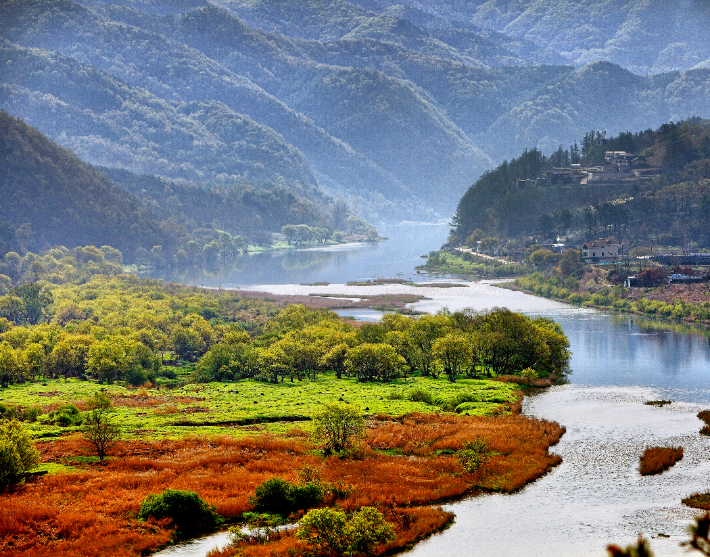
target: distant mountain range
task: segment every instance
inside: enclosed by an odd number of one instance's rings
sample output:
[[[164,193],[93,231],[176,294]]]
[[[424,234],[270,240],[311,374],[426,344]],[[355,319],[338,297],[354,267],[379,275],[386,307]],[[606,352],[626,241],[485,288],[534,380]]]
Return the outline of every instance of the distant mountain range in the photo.
[[[618,0],[542,0],[523,2],[504,0],[397,0],[298,0],[177,0],[5,0],[0,3],[0,108],[21,118],[89,162],[208,187],[247,183],[257,186],[283,186],[320,207],[328,207],[332,198],[341,198],[370,220],[449,217],[468,186],[484,171],[534,145],[547,154],[580,138],[592,128],[613,133],[650,128],[671,120],[710,115],[710,9],[706,1]]]

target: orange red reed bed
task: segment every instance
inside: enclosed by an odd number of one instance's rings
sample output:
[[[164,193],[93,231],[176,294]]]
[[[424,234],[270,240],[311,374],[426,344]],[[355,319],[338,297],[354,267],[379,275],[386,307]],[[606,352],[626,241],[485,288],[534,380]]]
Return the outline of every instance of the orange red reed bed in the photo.
[[[683,447],[674,448],[648,447],[640,457],[640,465],[639,470],[642,475],[646,475],[659,474],[672,466],[679,460],[683,459]]]
[[[363,446],[354,459],[322,458],[313,454],[313,445],[296,429],[292,438],[267,435],[236,439],[228,437],[211,439],[191,438],[155,442],[123,441],[115,452],[116,458],[69,473],[44,476],[0,497],[0,554],[7,557],[51,556],[56,557],[131,556],[147,554],[170,540],[172,532],[168,523],[141,523],[134,517],[144,496],[169,488],[194,490],[229,520],[251,509],[248,500],[259,483],[276,476],[295,482],[299,468],[307,464],[319,469],[323,481],[351,483],[355,488],[348,498],[331,503],[350,510],[365,505],[378,506],[395,526],[397,538],[378,551],[391,553],[443,527],[452,517],[439,509],[422,506],[480,490],[513,491],[545,473],[562,459],[547,452],[565,430],[555,423],[518,416],[470,417],[415,414],[399,419],[380,418],[371,420]],[[461,448],[466,441],[484,437],[493,455],[473,474],[463,473],[451,451]],[[38,444],[45,462],[62,462],[64,458],[90,453],[79,438],[73,437]],[[266,545],[245,547],[244,555],[283,555],[298,542],[292,535],[286,535]]]

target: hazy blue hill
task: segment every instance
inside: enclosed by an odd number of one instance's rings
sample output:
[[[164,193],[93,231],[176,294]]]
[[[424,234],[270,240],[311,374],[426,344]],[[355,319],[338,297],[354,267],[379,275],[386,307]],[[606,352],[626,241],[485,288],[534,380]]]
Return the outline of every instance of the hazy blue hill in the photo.
[[[13,228],[25,225],[24,232],[26,236],[24,248],[35,251],[52,246],[63,245],[72,248],[78,245],[110,245],[122,251],[130,260],[137,247],[150,248],[158,243],[167,247],[177,239],[161,230],[159,223],[145,214],[136,198],[114,185],[103,175],[22,121],[0,111],[0,220],[8,222]],[[10,247],[15,247],[5,238],[0,238],[0,244]]]
[[[351,195],[367,194],[368,190],[397,192],[404,189],[397,179],[354,151],[342,141],[333,137],[293,110],[246,79],[233,73],[195,50],[160,35],[122,24],[111,23],[105,24],[92,13],[75,3],[64,2],[54,8],[50,2],[40,2],[34,6],[42,15],[27,10],[21,20],[3,19],[7,24],[0,23],[0,35],[34,46],[53,48],[77,59],[88,60],[92,66],[126,81],[131,85],[145,88],[158,98],[174,101],[220,101],[239,114],[245,114],[274,129],[307,156],[312,169],[323,177],[323,182],[333,193]],[[158,144],[158,148],[167,147],[166,162],[180,157],[183,148],[176,145]],[[35,76],[32,86],[42,91],[54,86],[65,86],[49,79],[42,81]],[[140,172],[169,175],[160,167],[127,167]],[[85,155],[91,162],[111,166],[111,161],[96,158],[88,151]],[[198,169],[198,164],[184,161],[211,177],[209,168]],[[253,161],[269,169],[271,160]],[[70,37],[83,36],[83,41],[73,41]],[[190,175],[187,179],[200,179],[200,175]],[[31,119],[26,112],[15,112]],[[252,174],[248,178],[259,179]],[[95,132],[87,135],[102,135]],[[163,103],[169,109],[172,105]]]
[[[245,237],[253,241],[268,232],[279,232],[285,224],[305,224],[313,226],[329,227],[328,217],[322,207],[295,194],[283,186],[257,187],[242,183],[226,188],[215,185],[206,188],[191,184],[178,183],[159,177],[148,175],[138,175],[122,169],[101,169],[108,177],[142,201],[145,211],[156,218],[168,219],[190,233],[199,228],[210,228]]]
[[[0,107],[23,118],[92,163],[202,184],[275,184],[326,208],[329,195],[343,198],[370,218],[425,218],[450,214],[460,193],[488,167],[537,144],[545,154],[579,139],[590,129],[606,129],[609,133],[646,128],[673,119],[710,115],[707,69],[710,51],[706,25],[707,5],[697,1],[559,0],[522,2],[498,0],[304,0],[297,2],[274,0],[6,0],[0,3],[0,39],[2,43]],[[679,68],[686,73],[659,72]]]
[[[494,66],[525,65],[530,63],[566,65],[570,61],[555,51],[526,39],[515,38],[462,20],[448,19],[427,11],[417,4],[407,5],[386,0],[351,0],[355,4],[371,11],[380,12],[410,21],[429,33],[433,37],[455,48],[463,54],[484,64]]]
[[[284,142],[281,136],[222,105],[220,112],[226,122],[214,131],[189,112],[154,96],[142,89],[134,88],[91,67],[66,57],[35,49],[26,49],[6,43],[0,46],[0,52],[6,61],[3,84],[0,88],[0,107],[24,119],[92,163],[127,168],[140,172],[198,181],[220,179],[226,182],[248,179],[256,183],[284,180],[301,193],[322,196],[315,188],[317,182],[302,154]]]
[[[395,3],[419,7],[431,13],[449,20],[471,23],[498,31],[512,37],[529,40],[557,51],[573,62],[581,64],[598,60],[612,61],[637,73],[652,73],[689,69],[710,56],[710,42],[707,38],[710,25],[710,8],[705,0],[649,0],[641,2],[634,0],[536,0],[525,2],[502,0],[434,0],[424,3],[414,0],[399,0]]]
[[[319,124],[347,142],[405,181],[413,191],[430,198],[437,193],[430,188],[437,176],[442,182],[450,184],[450,193],[464,187],[472,169],[483,168],[490,162],[438,109],[423,99],[404,83],[377,71],[346,68],[335,70],[328,66],[303,87],[292,92],[290,104],[313,118]],[[386,135],[378,130],[387,130]]]
[[[493,150],[499,158],[511,158],[522,145],[538,145],[544,153],[550,153],[560,144],[567,146],[591,129],[605,130],[610,134],[656,127],[670,120],[676,121],[707,113],[710,108],[710,70],[694,70],[683,73],[675,72],[650,76],[639,76],[608,62],[596,62],[580,68],[538,91],[535,96],[521,103],[493,124],[486,133],[486,137],[494,146]]]
[[[467,63],[478,64],[482,62],[455,48],[408,20],[385,13],[376,13],[342,0],[303,0],[299,2],[286,3],[275,0],[221,0],[217,3],[253,26],[294,38],[328,41],[347,39],[368,38],[395,43],[417,52]]]

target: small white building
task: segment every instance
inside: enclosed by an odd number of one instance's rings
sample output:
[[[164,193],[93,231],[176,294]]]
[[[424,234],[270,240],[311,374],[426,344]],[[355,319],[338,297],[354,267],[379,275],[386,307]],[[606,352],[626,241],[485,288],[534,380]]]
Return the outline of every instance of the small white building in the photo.
[[[581,260],[585,263],[603,263],[621,261],[621,245],[610,239],[598,239],[593,241],[585,243],[582,248]]]

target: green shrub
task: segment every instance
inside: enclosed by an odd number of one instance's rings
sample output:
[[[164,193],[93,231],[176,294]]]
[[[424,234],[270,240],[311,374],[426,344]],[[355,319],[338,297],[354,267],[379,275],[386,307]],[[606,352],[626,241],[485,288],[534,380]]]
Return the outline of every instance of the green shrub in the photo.
[[[458,405],[454,410],[455,413],[461,413],[469,411],[478,409],[481,403],[475,402],[465,402]]]
[[[263,483],[256,488],[255,495],[249,499],[255,510],[280,515],[285,517],[295,511],[312,507],[322,502],[324,498],[324,492],[322,487],[315,483],[308,483],[302,486],[294,486],[287,481],[279,478],[273,478]]]
[[[456,456],[459,463],[465,471],[470,473],[478,470],[485,461],[487,457],[487,444],[483,438],[477,438],[476,440],[467,442],[464,444],[463,448],[456,452]]]
[[[395,535],[393,528],[379,511],[372,507],[363,507],[348,517],[344,511],[329,508],[315,509],[308,512],[301,521],[301,525],[296,533],[296,537],[318,547],[326,548],[341,554],[352,555],[356,553],[371,554],[377,545],[392,540]]]
[[[536,379],[538,376],[538,372],[533,369],[528,367],[528,368],[523,369],[520,373],[521,377],[529,379]]]
[[[21,473],[37,465],[40,461],[39,454],[22,425],[16,420],[0,423],[0,490],[13,485],[19,481]]]
[[[138,518],[145,520],[150,517],[157,519],[171,519],[173,524],[176,528],[178,535],[182,537],[189,537],[204,532],[210,531],[222,524],[223,520],[216,512],[215,508],[207,504],[197,493],[190,491],[174,490],[168,489],[159,494],[150,494],[142,501],[138,514]]]
[[[416,388],[409,392],[408,397],[410,401],[415,402],[422,402],[429,405],[434,405],[434,399],[431,393],[425,389],[421,388]]]
[[[83,424],[83,418],[77,407],[72,404],[67,404],[49,413],[47,422],[65,427],[79,425]]]
[[[289,496],[292,486],[288,481],[278,478],[272,478],[259,485],[255,490],[255,495],[249,500],[255,510],[287,516],[291,512],[292,504]]]
[[[323,488],[316,484],[311,483],[301,486],[293,486],[289,493],[289,499],[291,502],[294,510],[307,509],[315,506],[322,502],[324,498]]]
[[[19,418],[18,414],[19,412],[17,407],[0,403],[0,418],[5,419],[11,420]]]

